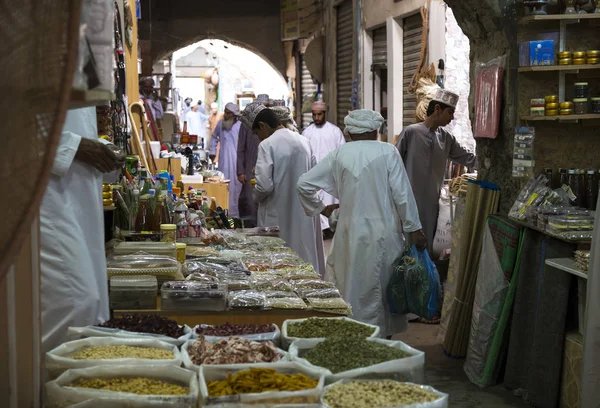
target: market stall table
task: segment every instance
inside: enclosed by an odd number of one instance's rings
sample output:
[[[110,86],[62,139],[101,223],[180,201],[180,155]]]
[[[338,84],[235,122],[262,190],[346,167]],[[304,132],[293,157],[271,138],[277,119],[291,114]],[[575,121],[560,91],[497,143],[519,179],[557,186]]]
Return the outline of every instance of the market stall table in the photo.
[[[199,324],[216,325],[223,325],[227,322],[231,324],[268,324],[273,323],[281,327],[284,321],[290,319],[303,319],[311,317],[341,317],[345,315],[317,311],[309,309],[278,309],[256,310],[231,310],[216,312],[207,311],[171,310],[161,310],[160,297],[158,298],[158,308],[154,310],[113,310],[113,317],[120,317],[127,314],[155,314],[175,320],[178,324],[193,327]]]

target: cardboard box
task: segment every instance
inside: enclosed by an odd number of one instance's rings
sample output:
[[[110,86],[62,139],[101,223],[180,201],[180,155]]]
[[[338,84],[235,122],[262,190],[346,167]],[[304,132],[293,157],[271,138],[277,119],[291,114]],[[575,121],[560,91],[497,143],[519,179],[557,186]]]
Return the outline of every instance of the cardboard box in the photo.
[[[563,365],[561,379],[561,384],[559,408],[581,408],[582,378],[583,335],[577,333],[568,333],[565,337],[565,341],[563,355]]]
[[[555,65],[555,40],[539,40],[535,41],[523,42],[519,44],[519,66],[536,66]]]

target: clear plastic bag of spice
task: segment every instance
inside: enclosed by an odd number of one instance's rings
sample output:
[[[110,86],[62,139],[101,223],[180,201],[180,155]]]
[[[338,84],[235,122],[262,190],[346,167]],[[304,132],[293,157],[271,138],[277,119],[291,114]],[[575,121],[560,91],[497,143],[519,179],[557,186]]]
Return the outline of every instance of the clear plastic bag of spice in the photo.
[[[153,339],[122,338],[104,337],[94,337],[67,342],[46,353],[45,362],[46,369],[51,380],[55,379],[69,369],[77,369],[99,366],[130,365],[132,366],[141,365],[172,365],[179,367],[182,363],[182,358],[178,347],[172,344]],[[81,350],[93,347],[104,347],[107,346],[126,346],[139,348],[158,349],[172,351],[172,357],[168,359],[112,358],[108,355],[103,359],[73,359],[71,356]]]
[[[105,398],[143,403],[149,403],[159,400],[172,406],[192,408],[198,405],[199,391],[197,376],[194,372],[173,366],[135,366],[113,365],[111,366],[97,366],[88,368],[68,370],[57,379],[46,384],[46,391],[47,395],[46,404],[48,408],[60,408],[87,401],[96,398]],[[187,388],[188,393],[183,395],[135,395],[131,393],[109,391],[89,388],[74,387],[69,385],[80,379],[109,379],[122,377],[129,378],[142,378],[161,381],[170,384],[178,385]]]
[[[425,353],[413,348],[402,342],[375,338],[372,338],[367,340],[403,351],[410,356],[374,365],[341,372],[334,374],[326,368],[326,382],[329,383],[345,379],[387,379],[419,383],[422,383],[424,378],[424,371]],[[298,339],[291,344],[289,351],[292,360],[306,365],[310,367],[316,367],[307,360],[303,358],[307,352],[315,347],[326,339]]]

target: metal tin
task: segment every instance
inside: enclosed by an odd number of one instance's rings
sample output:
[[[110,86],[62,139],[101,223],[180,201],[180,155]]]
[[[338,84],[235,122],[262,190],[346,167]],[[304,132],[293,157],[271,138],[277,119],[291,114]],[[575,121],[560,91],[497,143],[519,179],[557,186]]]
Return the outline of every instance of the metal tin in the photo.
[[[568,58],[564,59],[560,59],[559,61],[559,65],[570,65],[572,64],[572,60],[571,58]]]
[[[573,65],[585,65],[586,63],[586,59],[584,58],[575,58],[577,59],[573,59]]]
[[[545,115],[548,116],[557,116],[558,114],[558,110],[545,110]]]
[[[103,183],[102,186],[102,191],[105,192],[112,192],[112,189],[111,184],[107,183]]]
[[[600,59],[596,57],[592,58],[588,57],[586,61],[587,61],[587,64],[594,65],[599,63]]]
[[[600,58],[600,51],[598,50],[590,50],[586,52],[587,59],[588,58]]]
[[[569,51],[558,52],[558,58],[561,59],[570,59],[572,53]]]
[[[530,110],[531,117],[532,116],[544,116],[545,114],[545,108],[543,107],[532,107]]]
[[[545,109],[550,110],[555,110],[559,108],[559,104],[557,103],[549,103],[545,104]]]
[[[559,112],[560,115],[571,115],[573,112],[573,110],[571,109],[560,109]]]
[[[102,198],[105,199],[111,199],[112,201],[113,195],[112,197],[112,192],[103,192],[102,194]]]
[[[558,96],[556,95],[547,95],[549,96],[545,96],[545,103],[557,103],[558,101]]]
[[[561,109],[573,109],[573,102],[567,101],[559,103],[559,108]]]
[[[110,199],[104,199],[102,200],[104,208],[105,207],[109,207],[113,205],[113,201],[111,197]]]
[[[578,59],[585,58],[586,56],[586,52],[584,51],[575,51],[577,52],[572,52],[572,56],[574,59]]]
[[[532,108],[535,107],[543,107],[545,106],[545,102],[544,98],[532,98],[530,102]]]

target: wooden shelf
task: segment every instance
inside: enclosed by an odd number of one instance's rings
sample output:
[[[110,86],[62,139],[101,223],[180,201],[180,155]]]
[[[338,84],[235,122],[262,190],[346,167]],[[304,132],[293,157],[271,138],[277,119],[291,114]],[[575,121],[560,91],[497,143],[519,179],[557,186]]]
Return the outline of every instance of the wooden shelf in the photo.
[[[72,90],[71,95],[69,106],[70,109],[74,109],[86,107],[102,105],[107,103],[107,102],[115,99],[115,95],[113,92],[100,90],[89,90],[85,91],[79,90]]]
[[[586,64],[582,65],[551,65],[541,66],[519,67],[517,72],[541,72],[564,71],[594,70],[593,69],[600,70],[600,64]]]
[[[587,279],[587,274],[580,270],[575,267],[575,260],[571,258],[559,258],[555,259],[546,259],[545,264],[552,267],[574,275],[581,278]]]
[[[569,115],[547,116],[522,116],[520,120],[527,121],[559,121],[563,122],[566,121],[591,120],[600,120],[600,114],[577,114],[573,115]]]
[[[565,21],[576,22],[579,20],[600,20],[600,13],[588,13],[586,14],[561,14],[539,15],[534,15],[526,16],[519,20],[519,24],[527,24],[532,22],[541,21]]]

